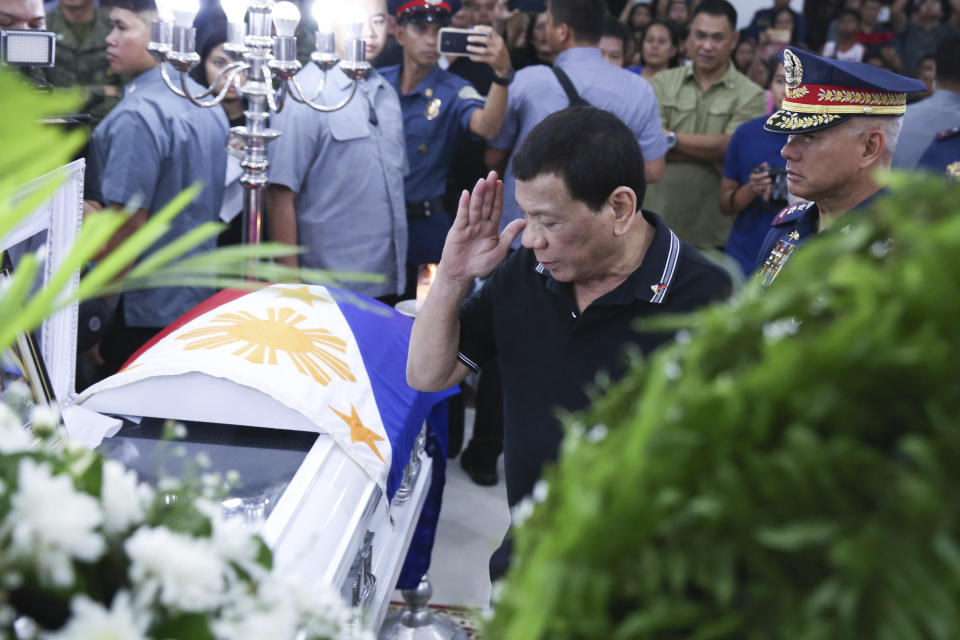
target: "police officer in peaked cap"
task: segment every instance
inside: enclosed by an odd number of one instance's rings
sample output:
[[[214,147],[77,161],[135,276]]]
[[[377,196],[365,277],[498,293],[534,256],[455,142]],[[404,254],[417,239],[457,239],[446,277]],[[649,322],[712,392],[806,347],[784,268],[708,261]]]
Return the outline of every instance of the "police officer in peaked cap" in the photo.
[[[469,51],[473,60],[489,64],[497,75],[488,97],[484,99],[468,81],[441,68],[438,48],[439,30],[450,23],[450,16],[461,8],[459,0],[391,0],[388,5],[398,24],[396,37],[403,50],[403,62],[380,70],[384,79],[394,87],[400,99],[410,171],[404,180],[409,239],[407,259],[407,289],[410,296],[415,289],[417,265],[438,262],[452,218],[445,209],[443,199],[459,133],[463,131],[478,138],[491,139],[499,132],[507,106],[508,87],[514,74],[505,42],[491,27],[475,26],[476,35],[469,36]]]
[[[767,118],[764,129],[787,136],[781,155],[785,158],[789,193],[803,202],[785,209],[776,216],[758,257],[763,284],[770,284],[799,245],[828,226],[844,213],[867,206],[883,188],[876,170],[890,167],[906,108],[907,94],[926,90],[922,82],[865,64],[828,59],[789,46],[781,52],[787,80],[786,94],[780,109]]]

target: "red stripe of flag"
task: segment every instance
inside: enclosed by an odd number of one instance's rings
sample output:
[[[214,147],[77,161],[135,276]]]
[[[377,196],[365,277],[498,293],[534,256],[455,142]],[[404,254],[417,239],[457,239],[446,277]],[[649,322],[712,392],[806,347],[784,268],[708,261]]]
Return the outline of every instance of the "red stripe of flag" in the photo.
[[[253,292],[245,289],[227,289],[219,292],[194,307],[157,334],[132,355],[121,367],[121,371],[129,366],[147,350],[151,348],[160,340],[202,315],[216,308]]]

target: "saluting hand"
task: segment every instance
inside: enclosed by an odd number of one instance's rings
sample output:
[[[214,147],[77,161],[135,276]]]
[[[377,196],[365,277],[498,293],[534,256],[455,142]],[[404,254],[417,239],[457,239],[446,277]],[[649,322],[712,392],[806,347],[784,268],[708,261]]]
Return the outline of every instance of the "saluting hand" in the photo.
[[[503,39],[492,27],[485,25],[477,25],[472,28],[478,34],[468,36],[468,42],[467,51],[471,54],[470,59],[474,61],[489,64],[497,75],[501,77],[506,76],[512,68],[508,50]]]
[[[456,217],[447,236],[438,270],[438,276],[459,282],[471,281],[475,278],[488,276],[506,257],[513,241],[526,225],[524,220],[516,220],[507,225],[502,234],[498,233],[503,203],[503,184],[497,177],[496,172],[491,171],[486,178],[478,181],[471,194],[464,190],[461,196]]]

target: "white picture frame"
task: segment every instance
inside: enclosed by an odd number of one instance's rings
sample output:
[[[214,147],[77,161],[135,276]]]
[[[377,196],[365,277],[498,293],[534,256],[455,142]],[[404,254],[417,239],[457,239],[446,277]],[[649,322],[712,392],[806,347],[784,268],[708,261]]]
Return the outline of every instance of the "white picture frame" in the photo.
[[[24,185],[13,198],[13,205],[53,180],[63,180],[54,194],[16,228],[0,241],[0,251],[4,251],[45,233],[43,271],[43,283],[48,283],[73,246],[82,225],[85,161],[80,158]],[[49,376],[53,393],[61,408],[73,405],[77,398],[75,386],[78,318],[79,304],[73,303],[45,320],[40,330],[41,354]],[[71,295],[79,286],[80,274],[79,268],[70,278],[62,294],[65,298]]]

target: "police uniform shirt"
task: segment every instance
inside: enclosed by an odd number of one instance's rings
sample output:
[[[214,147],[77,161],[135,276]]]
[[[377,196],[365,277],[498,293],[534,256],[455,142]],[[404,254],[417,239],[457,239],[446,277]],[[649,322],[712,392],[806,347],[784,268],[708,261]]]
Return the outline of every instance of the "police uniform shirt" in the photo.
[[[412,92],[401,94],[402,65],[394,65],[380,71],[384,79],[393,86],[399,96],[410,171],[405,180],[405,196],[408,201],[423,201],[443,197],[460,130],[469,132],[469,121],[475,110],[483,106],[483,98],[468,81],[435,66]]]
[[[381,283],[344,283],[353,290],[374,297],[401,293],[405,285],[404,263],[407,250],[407,231],[403,183],[407,165],[401,112],[396,92],[375,70],[368,79],[362,80],[353,98],[343,109],[330,113],[319,113],[307,106],[288,99],[283,110],[271,118],[271,126],[283,134],[268,146],[270,183],[284,186],[295,192],[298,243],[308,251],[299,258],[303,267],[382,274],[387,279]],[[349,95],[352,81],[337,67],[329,72],[322,93],[313,101],[326,105],[337,104]],[[307,97],[312,98],[322,78],[322,71],[310,64],[295,76]]]
[[[938,133],[937,137],[924,153],[917,164],[919,168],[927,169],[941,175],[946,175],[955,179],[960,179],[960,127]]]
[[[730,295],[733,283],[726,272],[684,242],[655,214],[644,210],[643,216],[654,228],[654,236],[641,264],[623,283],[579,312],[571,284],[558,282],[539,264],[531,250],[522,248],[512,253],[493,273],[480,290],[466,300],[460,311],[459,359],[476,372],[497,356],[503,376],[505,477],[508,501],[512,506],[529,493],[540,476],[543,464],[556,459],[563,433],[556,411],[577,411],[589,405],[587,390],[601,370],[617,380],[626,369],[625,345],[632,344],[646,355],[673,337],[670,332],[636,331],[637,320],[669,314],[689,312]]]
[[[199,181],[203,190],[172,220],[170,229],[144,256],[148,255],[204,223],[217,221],[223,195],[226,163],[225,141],[228,134],[228,123],[222,108],[198,108],[169,90],[162,78],[158,66],[139,76],[125,88],[125,96],[95,130],[92,139],[92,159],[105,201],[136,205],[154,215],[185,189]],[[135,291],[123,294],[126,326],[151,328],[164,327],[213,293],[211,289],[198,287],[171,287],[162,289]],[[190,253],[213,249],[217,240],[211,237]],[[187,89],[197,95],[204,88],[188,78]]]
[[[760,270],[759,274],[765,285],[769,285],[789,259],[794,250],[819,233],[819,207],[813,202],[803,202],[784,209],[775,217],[757,256],[757,266]],[[845,215],[866,210],[872,205],[875,199],[886,194],[886,189],[881,189],[860,203]]]
[[[920,158],[936,137],[938,133],[960,125],[960,93],[944,89],[937,89],[930,97],[907,106],[902,128],[892,160],[892,169],[915,169]]]
[[[644,159],[649,162],[663,157],[667,150],[657,102],[652,86],[641,76],[607,63],[598,47],[575,47],[561,52],[555,62],[570,78],[579,95],[592,106],[608,111],[619,117],[633,132],[642,150]],[[519,70],[510,86],[507,112],[499,134],[488,144],[494,148],[504,150],[516,149],[532,129],[550,114],[568,107],[569,99],[549,66],[537,65]],[[501,222],[501,229],[511,221],[522,217],[523,213],[515,199],[515,183],[512,173],[512,152],[504,181],[504,207]]]

